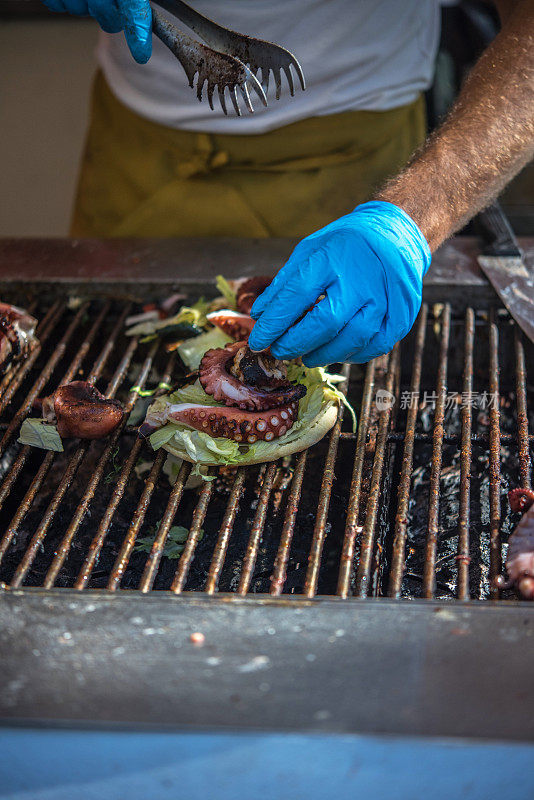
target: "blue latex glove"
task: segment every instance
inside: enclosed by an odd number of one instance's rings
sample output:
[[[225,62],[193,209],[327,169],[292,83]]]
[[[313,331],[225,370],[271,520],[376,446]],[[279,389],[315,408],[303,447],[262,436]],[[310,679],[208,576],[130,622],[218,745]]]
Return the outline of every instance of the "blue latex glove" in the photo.
[[[44,4],[53,12],[65,12],[79,16],[92,16],[106,33],[115,33],[124,30],[126,40],[133,57],[138,63],[144,64],[149,60],[152,50],[152,14],[149,0],[43,0]]]
[[[337,220],[301,241],[271,284],[255,301],[250,315],[257,321],[249,338],[249,347],[257,352],[271,346],[271,352],[278,358],[303,357],[304,364],[310,367],[339,362],[362,363],[387,352],[410,331],[421,305],[422,279],[431,262],[430,249],[419,228],[405,212],[393,204],[378,201],[361,204],[351,213]],[[298,322],[299,317],[310,308],[321,294],[326,296]]]

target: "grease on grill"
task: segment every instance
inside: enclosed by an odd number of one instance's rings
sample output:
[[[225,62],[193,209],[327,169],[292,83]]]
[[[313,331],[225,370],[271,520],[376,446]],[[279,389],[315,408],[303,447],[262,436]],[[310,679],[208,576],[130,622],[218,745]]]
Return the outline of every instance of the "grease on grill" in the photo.
[[[351,367],[348,394],[360,418],[361,433],[353,434],[346,422],[308,452],[270,465],[220,470],[213,482],[195,489],[184,488],[190,468],[185,466],[172,489],[164,455],[158,456],[126,426],[115,442],[66,442],[63,454],[48,454],[15,444],[17,425],[10,424],[16,412],[18,425],[31,405],[32,394],[52,391],[62,380],[95,378],[99,390],[108,390],[127,405],[136,401],[130,389],[180,379],[179,360],[165,352],[164,343],[131,343],[118,323],[128,311],[126,303],[94,301],[74,310],[57,301],[41,323],[41,351],[0,388],[2,438],[0,442],[0,581],[7,585],[124,589],[290,594],[397,596],[407,599],[433,595],[440,599],[496,597],[491,582],[505,557],[505,542],[516,521],[503,497],[509,488],[530,483],[533,420],[529,407],[534,360],[533,347],[521,339],[505,311],[490,316],[483,310],[457,315],[447,305],[423,311],[419,323],[392,356],[379,359],[368,367]],[[180,560],[166,558],[154,527],[161,521],[168,529],[179,524],[191,532]],[[395,394],[394,406],[379,411],[373,401],[379,388]],[[150,533],[156,536],[151,554],[133,549],[134,538]],[[447,393],[442,407],[444,427],[436,413],[438,377]],[[154,463],[149,472],[134,469],[139,462]],[[486,405],[471,401],[469,413],[461,400],[486,399]],[[491,405],[494,390],[501,390],[498,405]],[[438,535],[429,538],[429,517]],[[366,560],[359,559],[363,541]]]

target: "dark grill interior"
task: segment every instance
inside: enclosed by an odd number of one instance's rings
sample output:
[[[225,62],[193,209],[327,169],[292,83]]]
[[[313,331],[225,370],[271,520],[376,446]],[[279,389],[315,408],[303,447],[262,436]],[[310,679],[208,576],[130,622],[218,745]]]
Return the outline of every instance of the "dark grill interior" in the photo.
[[[447,305],[424,306],[412,333],[388,356],[348,371],[348,396],[358,415],[359,430],[353,435],[346,411],[328,437],[309,451],[284,462],[217,473],[214,480],[192,489],[185,487],[191,467],[184,463],[173,486],[169,482],[166,454],[138,440],[131,424],[107,441],[91,443],[65,442],[65,453],[50,453],[16,444],[18,430],[35,397],[49,394],[59,383],[81,377],[95,379],[98,388],[134,408],[138,391],[179,374],[179,360],[162,345],[137,343],[124,336],[124,320],[133,307],[116,299],[89,299],[74,309],[61,297],[45,305],[39,300],[41,348],[0,389],[1,430],[0,453],[0,580],[8,587],[156,590],[255,593],[457,599],[498,599],[492,580],[502,571],[507,537],[517,520],[508,510],[506,491],[516,485],[529,486],[532,442],[529,430],[534,352],[503,309],[468,309],[459,313]],[[190,530],[179,560],[162,555],[169,530],[177,524]],[[394,393],[396,403],[379,411],[375,401],[379,389]],[[137,541],[151,535],[156,538],[150,553],[139,551]],[[3,299],[29,306],[33,299],[2,292]]]

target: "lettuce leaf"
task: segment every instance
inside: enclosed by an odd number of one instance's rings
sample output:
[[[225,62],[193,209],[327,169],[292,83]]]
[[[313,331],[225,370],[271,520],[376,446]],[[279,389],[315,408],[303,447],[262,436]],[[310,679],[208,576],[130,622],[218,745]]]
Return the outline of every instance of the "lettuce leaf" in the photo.
[[[221,348],[233,340],[224,333],[218,327],[213,329],[192,339],[188,339],[178,346],[177,350],[183,362],[191,370],[197,370],[201,360],[206,351],[213,348]]]
[[[232,288],[230,284],[221,274],[216,277],[216,285],[218,290],[228,303],[228,308],[236,311],[236,292]]]
[[[36,418],[27,418],[22,424],[19,434],[18,443],[56,452],[63,452],[63,446],[61,438],[55,426],[45,422],[44,420]]]

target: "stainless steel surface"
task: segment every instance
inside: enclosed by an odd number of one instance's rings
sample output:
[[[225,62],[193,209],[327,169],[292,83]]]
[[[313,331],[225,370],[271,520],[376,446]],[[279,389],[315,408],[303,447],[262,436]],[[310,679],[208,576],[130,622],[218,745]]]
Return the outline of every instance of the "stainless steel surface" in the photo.
[[[24,591],[0,595],[0,656],[3,678],[0,684],[0,715],[5,722],[35,720],[48,726],[56,724],[206,728],[356,732],[469,737],[500,740],[531,740],[534,736],[532,665],[534,616],[528,604],[462,603],[447,607],[430,600],[401,604],[393,600],[352,601],[257,598],[243,599],[226,595],[210,598],[187,595],[178,598],[165,592],[147,595]],[[190,638],[193,633],[203,633],[204,645],[195,645]]]

